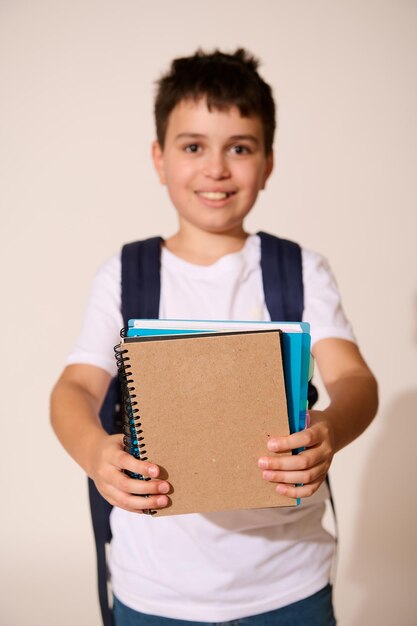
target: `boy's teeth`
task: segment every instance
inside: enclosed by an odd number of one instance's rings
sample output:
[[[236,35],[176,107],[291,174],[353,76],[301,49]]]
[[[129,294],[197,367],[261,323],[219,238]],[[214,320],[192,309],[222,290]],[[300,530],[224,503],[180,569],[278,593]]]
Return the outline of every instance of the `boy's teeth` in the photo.
[[[200,195],[207,199],[212,200],[220,200],[224,199],[229,195],[225,192],[200,192]]]

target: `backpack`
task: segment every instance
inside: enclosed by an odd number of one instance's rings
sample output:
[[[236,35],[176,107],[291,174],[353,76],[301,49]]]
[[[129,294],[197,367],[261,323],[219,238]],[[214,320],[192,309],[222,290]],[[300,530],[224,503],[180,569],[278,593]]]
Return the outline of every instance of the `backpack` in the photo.
[[[265,301],[271,320],[284,321],[301,321],[304,307],[304,299],[301,249],[296,243],[262,232],[258,232],[261,242],[261,267]],[[163,241],[160,236],[145,240],[129,243],[122,248],[121,297],[121,308],[125,328],[130,318],[148,318],[155,319],[159,317],[160,286],[160,252]],[[93,481],[88,479],[90,505],[96,546],[99,601],[104,626],[113,626],[113,618],[107,584],[108,576],[106,557],[106,543],[110,543],[111,537],[109,518],[112,507],[98,492]],[[122,433],[122,420],[121,397],[119,382],[116,376],[111,382],[100,412],[100,419],[104,429],[110,434]],[[308,403],[310,409],[318,399],[317,391],[313,385],[309,383]]]

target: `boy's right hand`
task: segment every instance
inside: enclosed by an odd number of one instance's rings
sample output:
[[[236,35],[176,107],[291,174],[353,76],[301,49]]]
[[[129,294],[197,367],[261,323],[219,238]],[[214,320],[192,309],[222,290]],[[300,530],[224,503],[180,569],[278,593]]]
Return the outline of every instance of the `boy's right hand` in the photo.
[[[69,453],[87,473],[94,482],[100,494],[111,504],[132,512],[140,513],[147,509],[159,509],[168,505],[169,500],[166,494],[170,491],[170,486],[166,481],[159,479],[160,469],[157,465],[146,461],[140,461],[123,450],[123,435],[108,435],[101,426],[98,415],[111,380],[110,374],[102,368],[85,364],[74,364],[66,367],[55,386],[51,398],[51,421],[56,434]],[[140,480],[129,477],[123,470],[143,475],[152,480]]]
[[[144,509],[156,509],[163,508],[168,504],[169,500],[166,494],[170,491],[170,486],[168,482],[157,478],[161,469],[156,465],[147,461],[140,461],[124,450],[123,445],[123,435],[111,435],[103,434],[99,441],[95,442],[91,468],[89,474],[101,495],[111,504],[131,512],[142,513]],[[141,480],[129,477],[123,470],[143,475],[152,479],[150,480]],[[149,493],[149,497],[144,497]]]

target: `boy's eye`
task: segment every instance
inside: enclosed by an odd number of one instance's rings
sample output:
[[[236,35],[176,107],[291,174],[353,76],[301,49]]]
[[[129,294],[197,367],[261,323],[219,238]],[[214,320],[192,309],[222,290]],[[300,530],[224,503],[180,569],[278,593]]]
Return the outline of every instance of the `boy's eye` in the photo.
[[[234,154],[241,155],[245,155],[250,153],[251,151],[249,147],[244,145],[238,144],[231,146],[231,150]]]
[[[193,144],[189,144],[185,146],[185,151],[189,153],[196,153],[199,151],[200,147],[198,144],[194,143]]]

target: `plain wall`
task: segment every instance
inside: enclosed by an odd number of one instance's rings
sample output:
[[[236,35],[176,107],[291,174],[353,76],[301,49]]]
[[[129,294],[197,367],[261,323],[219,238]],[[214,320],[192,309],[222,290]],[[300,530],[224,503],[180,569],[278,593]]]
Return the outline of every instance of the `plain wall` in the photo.
[[[410,626],[417,623],[416,474],[417,394],[416,131],[417,2],[409,0],[296,0],[159,1],[127,0],[1,0],[0,5],[0,50],[2,346],[1,554],[1,591],[0,622],[9,626],[99,624],[94,555],[84,475],[56,441],[48,422],[48,396],[79,330],[91,280],[99,265],[125,242],[155,234],[171,235],[176,225],[175,214],[151,167],[150,146],[154,133],[152,114],[153,83],[174,56],[191,54],[197,47],[232,49],[244,45],[262,59],[261,73],[273,86],[279,109],[275,172],[246,225],[250,231],[269,230],[326,254],[335,272],[362,351],[379,380],[381,401],[377,419],[363,436],[336,456],[332,470],[339,520],[340,543],[336,583],[336,608],[340,626]]]

